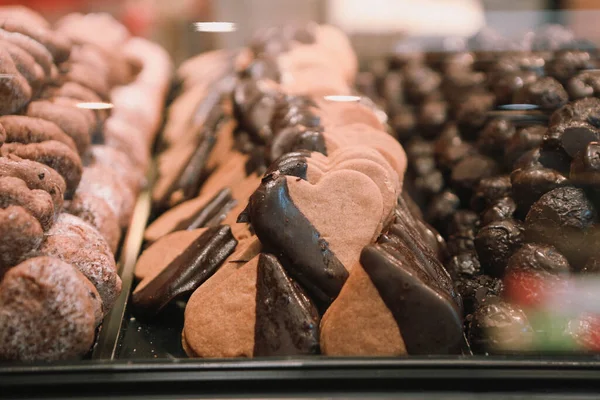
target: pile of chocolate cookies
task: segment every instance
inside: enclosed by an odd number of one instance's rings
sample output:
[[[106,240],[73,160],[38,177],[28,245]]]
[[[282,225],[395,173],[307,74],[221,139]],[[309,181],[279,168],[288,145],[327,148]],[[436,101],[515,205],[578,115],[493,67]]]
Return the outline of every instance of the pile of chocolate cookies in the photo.
[[[388,112],[393,132],[406,149],[408,164],[405,187],[422,209],[426,220],[440,232],[446,241],[443,262],[463,300],[465,312],[464,324],[472,350],[481,354],[547,350],[598,351],[600,347],[594,332],[598,324],[598,316],[581,311],[564,315],[546,310],[548,300],[565,292],[563,304],[579,301],[566,295],[574,279],[597,273],[599,236],[597,162],[600,121],[600,102],[596,88],[600,78],[598,71],[598,49],[560,26],[546,26],[517,42],[484,32],[471,39],[462,49],[437,53],[401,52],[376,62],[358,77],[358,85]]]
[[[222,51],[204,54],[185,63],[179,70],[180,92],[170,106],[158,162],[159,177],[153,191],[154,219],[144,234],[148,246],[137,261],[136,276],[140,281],[131,298],[135,316],[150,321],[174,302],[187,299],[181,345],[190,357],[245,357],[323,354],[348,355],[460,354],[463,339],[462,302],[442,264],[443,240],[423,219],[403,188],[407,160],[403,148],[388,131],[385,112],[364,96],[359,96],[351,89],[357,73],[357,59],[343,33],[327,25],[308,24],[273,28],[257,34],[247,48],[236,52]]]
[[[85,355],[93,345],[97,329],[121,292],[121,282],[114,259],[124,229],[128,227],[139,191],[145,183],[145,172],[150,160],[150,149],[159,126],[172,68],[168,55],[160,48],[145,40],[130,37],[125,28],[105,14],[69,15],[52,26],[40,15],[23,7],[0,7],[0,192],[0,361],[48,361],[77,358]]]

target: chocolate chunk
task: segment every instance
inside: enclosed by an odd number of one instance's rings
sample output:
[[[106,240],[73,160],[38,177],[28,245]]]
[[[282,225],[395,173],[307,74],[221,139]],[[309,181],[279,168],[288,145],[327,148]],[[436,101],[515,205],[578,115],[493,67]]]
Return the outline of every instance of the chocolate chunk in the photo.
[[[250,198],[247,211],[251,224],[260,240],[269,249],[278,249],[277,256],[284,264],[288,273],[301,284],[320,305],[328,306],[338,294],[348,276],[348,272],[330,249],[328,244],[295,205],[290,197],[285,177],[276,172],[264,178],[261,185]]]
[[[377,245],[365,247],[361,255],[361,263],[387,306],[397,322],[409,354],[454,354],[458,352],[462,336],[462,330],[461,311],[448,295],[435,289],[431,284],[432,279],[421,272],[421,268],[416,265],[409,252],[398,252]]]
[[[489,79],[492,85],[492,90],[497,99],[497,104],[511,104],[514,96],[519,91],[526,85],[533,83],[538,79],[538,74],[532,71],[525,71],[520,70],[512,72],[503,73],[496,79],[491,78]]]
[[[478,131],[484,126],[488,119],[488,112],[492,110],[496,99],[492,93],[474,93],[468,96],[461,102],[457,106],[455,112],[455,116],[459,129],[466,139],[474,139]]]
[[[487,225],[495,221],[503,220],[512,218],[517,208],[516,204],[512,198],[508,197],[505,197],[498,200],[493,204],[488,207],[481,215],[481,221],[482,225]]]
[[[179,222],[173,231],[184,230],[191,230],[204,227],[213,227],[219,225],[225,217],[228,212],[234,207],[237,202],[232,196],[231,189],[229,188],[224,188],[215,195],[205,206],[189,217]]]
[[[561,82],[565,82],[582,70],[595,68],[594,63],[591,59],[590,53],[585,51],[573,50],[560,50],[554,54],[554,57],[546,63],[546,74],[556,79]]]
[[[486,124],[477,141],[478,148],[483,153],[496,158],[501,158],[504,154],[504,150],[510,140],[515,133],[515,127],[508,119],[494,119]]]
[[[499,169],[498,164],[490,158],[482,155],[474,155],[463,158],[452,170],[451,181],[460,198],[468,201],[471,197],[471,193],[478,183],[483,179],[496,175]]]
[[[460,279],[471,278],[481,273],[481,267],[477,255],[474,251],[468,251],[453,256],[445,266],[450,275],[455,281]]]
[[[566,85],[567,90],[571,99],[574,100],[580,99],[585,97],[600,96],[600,74],[596,71],[584,71],[569,79]]]
[[[460,279],[456,282],[456,290],[461,296],[466,316],[473,313],[484,304],[502,295],[504,286],[502,280],[497,278],[493,278],[488,275],[481,275],[473,277],[467,277]],[[468,262],[466,265],[469,266]]]
[[[506,175],[500,175],[481,179],[475,189],[475,192],[471,200],[471,208],[479,213],[486,208],[494,204],[501,199],[510,196],[512,193],[512,186],[510,176]]]
[[[150,317],[156,315],[169,303],[176,299],[190,294],[211,276],[234,250],[237,244],[229,226],[211,227],[195,240],[183,253],[178,256],[159,274],[151,280],[147,282],[142,281],[133,293],[132,302],[136,315],[143,317]]]
[[[595,251],[595,243],[592,230],[594,224],[598,222],[598,216],[595,208],[582,189],[567,186],[555,189],[543,195],[531,208],[525,220],[526,226],[525,234],[527,242],[534,242],[552,245],[568,259],[571,266],[576,270],[582,269],[587,260]]]
[[[574,184],[595,189],[600,186],[600,144],[597,142],[590,142],[584,151],[579,153],[572,163],[569,178]]]
[[[452,214],[449,223],[447,231],[450,234],[465,230],[472,230],[475,232],[479,229],[480,221],[478,214],[470,210],[458,210]]]
[[[512,169],[514,164],[524,153],[537,147],[542,143],[548,127],[541,125],[531,125],[533,126],[528,126],[518,129],[514,135],[507,144],[505,151],[505,163],[508,168]]]
[[[532,104],[538,106],[544,110],[554,110],[560,108],[568,102],[568,95],[563,86],[553,78],[549,77],[543,77],[525,86],[516,93],[513,99],[513,103],[524,104]]]
[[[495,300],[482,305],[474,314],[469,329],[469,342],[474,353],[479,354],[499,354],[509,352],[518,352],[530,349],[533,344],[534,338],[534,331],[525,314],[518,306],[507,303],[500,300]]]
[[[556,170],[545,168],[527,168],[525,169],[516,169],[511,175],[513,197],[519,209],[520,214],[524,215],[528,212],[531,206],[543,195],[558,187],[568,184],[567,178]]]
[[[448,190],[439,194],[432,199],[425,214],[426,220],[428,222],[441,232],[443,233],[447,231],[447,222],[460,205],[460,200],[456,194]]]
[[[300,287],[292,281],[274,255],[263,253],[259,256],[256,301],[256,314],[254,356],[286,356],[315,354],[319,353],[319,328],[320,318],[315,307]]]
[[[507,218],[506,220],[496,221],[489,224],[480,229],[475,239],[475,247],[481,263],[485,272],[494,277],[502,277],[509,259],[516,250],[522,245],[524,237],[524,229],[521,222]]]

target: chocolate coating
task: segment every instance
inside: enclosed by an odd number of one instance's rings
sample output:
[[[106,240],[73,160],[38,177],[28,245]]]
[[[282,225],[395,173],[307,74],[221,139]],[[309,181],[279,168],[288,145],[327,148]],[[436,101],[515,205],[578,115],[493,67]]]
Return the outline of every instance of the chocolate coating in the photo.
[[[439,291],[431,284],[433,279],[425,274],[413,259],[409,250],[397,251],[377,245],[365,247],[361,254],[361,264],[380,294],[382,299],[393,315],[400,329],[408,353],[412,355],[425,354],[454,354],[459,352],[459,345],[462,339],[462,322],[460,309],[447,294]]]
[[[316,308],[301,288],[286,273],[283,267],[274,255],[261,253],[259,257],[256,289],[256,314],[254,356],[285,356],[319,354],[319,327],[320,319]]]
[[[508,197],[505,197],[498,200],[493,204],[488,207],[481,215],[481,222],[484,226],[489,224],[495,221],[503,220],[512,218],[517,208],[516,204],[512,198]]]
[[[568,102],[568,95],[563,86],[553,78],[549,77],[543,77],[525,86],[516,93],[513,99],[513,103],[524,104],[531,104],[539,106],[542,110],[554,110],[560,108]]]
[[[204,227],[213,227],[219,225],[225,217],[228,212],[236,205],[237,201],[232,198],[231,188],[225,188],[220,191],[202,208],[188,218],[181,221],[172,231],[185,230],[191,230]]]
[[[233,253],[238,242],[233,236],[229,226],[220,226],[208,229],[200,236],[182,253],[173,260],[161,273],[145,284],[140,285],[134,292],[132,296],[132,303],[135,314],[141,317],[150,317],[156,315],[169,303],[176,299],[192,293],[204,282],[213,275],[229,255]]]
[[[472,314],[485,303],[496,300],[495,298],[501,296],[504,288],[502,280],[497,278],[493,278],[488,275],[480,275],[472,277],[467,277],[460,279],[456,282],[456,289],[463,300],[463,304],[466,315]]]
[[[510,176],[506,175],[501,175],[481,179],[477,185],[473,196],[470,203],[473,210],[480,212],[486,208],[494,204],[500,199],[511,196],[512,192],[512,186]]]
[[[263,182],[250,198],[246,212],[257,235],[263,244],[270,249],[276,250],[276,255],[283,263],[288,273],[305,287],[314,300],[327,307],[337,296],[348,276],[348,272],[330,249],[328,244],[308,220],[294,204],[290,196],[285,177],[276,172],[264,177]]]
[[[481,264],[485,272],[494,277],[502,277],[509,259],[516,250],[522,245],[524,238],[524,229],[522,225],[518,220],[506,219],[505,220],[495,221],[481,228],[475,239],[475,246]]]

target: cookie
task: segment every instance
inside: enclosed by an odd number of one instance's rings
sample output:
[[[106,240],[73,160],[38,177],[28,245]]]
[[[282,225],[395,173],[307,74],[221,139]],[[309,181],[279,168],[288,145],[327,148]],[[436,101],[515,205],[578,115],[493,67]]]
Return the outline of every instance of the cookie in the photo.
[[[106,201],[101,198],[89,193],[77,191],[72,200],[65,203],[64,211],[68,213],[76,216],[96,228],[106,241],[112,253],[116,254],[121,237],[121,230],[118,219]]]
[[[52,103],[46,100],[37,100],[29,104],[25,112],[26,116],[39,118],[53,122],[75,142],[80,155],[85,154],[91,143],[91,136],[93,132],[94,126],[79,109],[63,105]]]
[[[78,154],[62,142],[50,140],[37,143],[24,144],[20,143],[5,143],[0,150],[0,154],[4,156],[12,154],[21,158],[38,162],[44,164],[53,169],[61,175],[65,181],[66,185],[65,198],[71,198],[80,182],[82,174],[82,164]]]
[[[20,5],[7,5],[0,8],[0,18],[13,20],[23,24],[44,28],[49,29],[51,26],[49,22],[40,14],[27,7]]]
[[[320,330],[320,339],[321,353],[328,356],[399,356],[407,354],[406,347],[398,325],[392,313],[381,298],[377,289],[361,265],[359,264],[353,267],[349,277],[336,300],[331,305],[322,318]]]
[[[10,206],[19,206],[23,208],[36,218],[44,230],[49,230],[54,221],[55,213],[60,212],[54,209],[54,205],[51,197],[47,192],[38,189],[30,190],[24,181],[18,178],[8,176],[0,177],[0,208],[6,208]]]
[[[86,64],[74,62],[60,64],[61,80],[63,82],[67,82],[69,81],[77,83],[91,90],[96,94],[104,101],[108,101],[110,98],[110,88],[108,84],[108,77],[102,74],[102,71]]]
[[[44,240],[37,252],[38,255],[53,256],[73,265],[91,281],[98,291],[103,302],[105,313],[109,311],[120,294],[122,285],[113,256],[107,243],[98,231],[88,223],[77,217],[66,213],[61,213],[52,228],[44,234]]]
[[[157,275],[165,268],[195,240],[206,231],[207,227],[193,230],[185,230],[172,232],[161,237],[139,255],[135,268],[135,277],[140,280]]]
[[[367,125],[359,123],[336,127],[323,133],[325,139],[328,154],[341,147],[355,146],[360,145],[370,147],[380,152],[394,169],[399,177],[403,177],[406,169],[407,162],[405,153],[401,145],[391,136],[385,132],[374,129]]]
[[[106,145],[128,154],[134,164],[139,168],[146,171],[150,163],[151,156],[150,153],[150,145],[145,141],[144,136],[136,127],[114,118],[108,118],[104,124],[103,135],[102,142]]]
[[[10,143],[14,142],[27,144],[30,143],[37,143],[49,140],[57,141],[67,145],[70,149],[77,150],[74,140],[66,134],[54,123],[40,118],[29,117],[20,115],[9,115],[0,117],[0,123],[6,131],[6,142]]]
[[[11,32],[19,33],[29,37],[43,45],[51,54],[54,62],[58,64],[66,61],[69,57],[71,49],[71,42],[64,36],[49,29],[38,26],[34,26],[17,21],[11,18],[3,17],[0,14],[0,28],[6,31]]]
[[[19,72],[12,58],[6,49],[0,47],[0,65],[2,66],[0,72],[9,75],[10,79],[0,79],[0,115],[12,114],[24,108],[31,99],[32,95],[32,88],[24,77]]]
[[[33,57],[37,63],[41,66],[46,76],[51,76],[51,69],[54,64],[54,61],[51,53],[40,43],[30,37],[17,32],[10,32],[0,28],[0,39],[16,45],[20,47]]]
[[[316,98],[315,100],[318,107],[317,114],[320,118],[321,124],[325,130],[329,130],[335,127],[357,123],[365,124],[379,131],[385,131],[385,127],[374,112],[370,108],[358,101],[343,102],[328,100],[325,98]]]
[[[32,94],[38,93],[39,90],[45,82],[46,78],[47,78],[42,68],[35,60],[32,56],[20,47],[12,43],[0,39],[0,47],[4,48],[11,57],[18,71],[27,81],[32,89]]]
[[[0,177],[15,177],[23,180],[30,189],[38,189],[46,191],[52,198],[55,210],[62,210],[64,195],[66,191],[66,184],[63,178],[55,171],[47,166],[34,161],[26,160],[20,158],[13,155],[9,155],[5,157],[0,157]]]
[[[97,164],[89,167],[84,167],[82,178],[78,190],[79,192],[88,193],[102,199],[108,204],[112,211],[117,217],[119,221],[119,226],[122,228],[129,226],[135,205],[136,197],[134,192],[124,183],[116,172],[107,166]]]
[[[94,341],[96,324],[95,317],[95,293],[91,293],[84,283],[84,279],[79,272],[70,265],[57,259],[48,257],[36,257],[22,263],[7,272],[0,284],[0,359],[10,361],[54,361],[80,358],[87,353]]]
[[[228,226],[220,226],[207,229],[190,244],[182,253],[177,256],[163,269],[155,276],[149,275],[137,286],[132,295],[132,305],[135,314],[140,317],[150,317],[156,315],[168,304],[177,299],[190,295],[220,267],[225,260],[234,250],[237,244]]]
[[[135,165],[133,163],[126,153],[112,147],[104,145],[91,145],[90,154],[92,160],[90,164],[99,164],[113,169],[133,192],[137,193],[144,184],[145,182],[145,174],[143,170]]]
[[[0,277],[10,267],[14,266],[32,252],[37,249],[43,239],[43,230],[38,220],[22,207],[16,206],[10,206],[0,210]]]
[[[254,352],[254,345],[256,314],[256,287],[258,255],[228,277],[216,287],[209,291],[202,290],[202,286],[190,297],[185,310],[185,318],[184,329],[187,346],[196,356],[207,358],[253,357]]]

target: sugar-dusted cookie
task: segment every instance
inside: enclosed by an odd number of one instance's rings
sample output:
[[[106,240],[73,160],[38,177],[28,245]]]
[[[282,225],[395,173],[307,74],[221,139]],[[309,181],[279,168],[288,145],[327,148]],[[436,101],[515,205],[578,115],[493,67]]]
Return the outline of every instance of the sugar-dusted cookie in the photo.
[[[24,181],[18,178],[9,176],[0,177],[0,208],[4,209],[11,206],[21,206],[37,219],[43,229],[46,230],[50,229],[54,221],[55,211],[51,196],[47,192],[37,189],[30,190]]]
[[[49,140],[59,141],[63,143],[73,150],[77,151],[75,143],[71,137],[70,137],[55,124],[53,122],[38,118],[19,115],[9,115],[0,117],[0,123],[4,128],[6,132],[6,143],[37,143]]]

